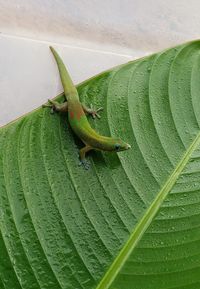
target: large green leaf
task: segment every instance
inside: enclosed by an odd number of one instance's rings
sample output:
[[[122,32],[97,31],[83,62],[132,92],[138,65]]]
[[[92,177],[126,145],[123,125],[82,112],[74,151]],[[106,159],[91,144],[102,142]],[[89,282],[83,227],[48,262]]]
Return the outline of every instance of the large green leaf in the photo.
[[[51,115],[48,109],[39,109],[2,128],[0,134],[0,288],[11,289],[37,289],[41,288],[64,289],[195,289],[200,288],[200,107],[200,41],[195,41],[115,68],[85,82],[78,87],[81,99],[85,102],[105,107],[100,120],[90,122],[102,134],[119,136],[132,145],[132,149],[118,154],[110,153],[92,152],[88,157],[92,167],[87,171],[78,165],[78,150],[82,145],[69,128],[66,116]]]

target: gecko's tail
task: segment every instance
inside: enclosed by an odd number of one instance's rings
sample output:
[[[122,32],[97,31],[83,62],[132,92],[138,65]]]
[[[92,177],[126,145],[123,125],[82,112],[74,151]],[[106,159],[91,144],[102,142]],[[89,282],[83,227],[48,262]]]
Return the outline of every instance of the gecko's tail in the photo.
[[[54,48],[50,46],[50,48],[52,52],[57,63],[60,76],[64,90],[65,95],[68,100],[69,100],[70,96],[73,95],[73,100],[77,94],[77,98],[78,96],[78,94],[75,85],[74,85],[72,80],[62,60],[59,55]]]

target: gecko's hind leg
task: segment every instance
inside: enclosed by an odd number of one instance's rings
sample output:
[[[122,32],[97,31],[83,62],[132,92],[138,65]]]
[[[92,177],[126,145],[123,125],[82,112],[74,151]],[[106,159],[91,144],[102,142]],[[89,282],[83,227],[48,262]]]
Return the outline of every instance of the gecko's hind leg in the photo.
[[[42,106],[43,107],[47,107],[51,108],[51,113],[58,112],[67,112],[68,110],[68,103],[66,102],[62,103],[56,102],[58,101],[50,100],[49,98],[48,103],[50,103]]]
[[[92,147],[91,147],[87,145],[79,151],[80,159],[80,165],[84,165],[82,166],[87,170],[89,169],[90,165],[90,164],[86,159],[85,155],[88,151],[92,150]]]
[[[98,118],[102,117],[97,113],[103,110],[103,108],[101,107],[97,109],[94,109],[92,104],[91,103],[90,107],[88,107],[84,104],[82,104],[83,109],[85,113],[90,114],[95,120],[96,116]]]

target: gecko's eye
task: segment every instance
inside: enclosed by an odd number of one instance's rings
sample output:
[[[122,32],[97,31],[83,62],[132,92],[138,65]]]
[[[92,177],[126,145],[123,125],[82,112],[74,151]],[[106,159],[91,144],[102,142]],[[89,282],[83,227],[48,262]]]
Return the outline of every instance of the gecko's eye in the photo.
[[[117,152],[120,148],[120,144],[115,144],[115,148]]]

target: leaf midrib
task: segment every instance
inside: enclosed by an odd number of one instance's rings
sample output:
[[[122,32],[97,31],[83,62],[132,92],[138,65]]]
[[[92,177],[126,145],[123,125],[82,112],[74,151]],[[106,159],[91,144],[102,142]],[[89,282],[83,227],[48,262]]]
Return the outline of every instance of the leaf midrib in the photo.
[[[96,288],[97,289],[108,289],[115,279],[125,263],[128,258],[136,246],[139,241],[142,237],[160,208],[163,202],[172,188],[188,162],[192,154],[200,143],[200,132],[199,132],[177,165],[167,180],[162,188],[157,195],[155,199],[147,210],[142,218],[138,223],[127,241],[113,262]]]

